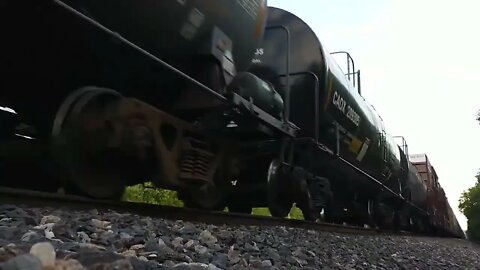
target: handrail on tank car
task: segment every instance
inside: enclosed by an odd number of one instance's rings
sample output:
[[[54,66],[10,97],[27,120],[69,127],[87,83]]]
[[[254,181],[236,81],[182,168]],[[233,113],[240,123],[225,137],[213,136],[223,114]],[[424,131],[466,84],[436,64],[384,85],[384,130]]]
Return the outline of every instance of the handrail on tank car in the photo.
[[[271,30],[278,29],[284,30],[286,35],[287,48],[286,57],[286,87],[284,97],[284,102],[285,106],[284,113],[284,121],[287,122],[289,121],[290,107],[290,87],[289,78],[291,74],[290,73],[290,57],[291,39],[291,35],[289,30],[286,26],[282,25],[275,25],[273,26],[269,26],[265,27],[265,31]]]
[[[408,161],[409,157],[408,148],[408,144],[405,138],[403,137],[405,136],[393,136],[394,139],[398,138],[402,140],[402,146],[401,144],[402,149],[406,155]]]
[[[318,76],[314,73],[310,71],[305,71],[301,72],[297,72],[288,74],[282,74],[274,76],[270,78],[279,77],[293,76],[304,75],[309,75],[313,77],[315,81],[315,121],[314,125],[315,131],[315,138],[316,142],[318,142],[319,136],[319,114],[320,116],[319,106],[318,102],[320,98],[319,85],[319,81]]]
[[[344,51],[338,51],[330,53],[331,55],[338,54],[342,54],[340,53],[346,54],[347,58],[347,74],[349,81],[351,73],[355,73],[355,66],[354,61],[350,54],[348,52]],[[351,72],[350,65],[350,60],[352,63],[352,68],[353,72]],[[355,87],[355,77],[353,77],[353,84]]]
[[[356,75],[357,77],[357,84],[356,86],[359,94],[361,95],[361,75],[360,70],[355,71],[357,72],[353,72],[345,74],[346,75]],[[355,87],[355,84],[352,85]]]
[[[290,107],[290,85],[289,81],[290,73],[290,55],[291,39],[291,35],[289,30],[286,26],[282,25],[275,25],[271,26],[266,26],[264,31],[279,29],[284,31],[286,35],[287,52],[286,53],[286,87],[284,95],[284,103],[285,105],[283,115],[283,119],[284,123],[289,123]],[[280,151],[280,160],[283,164],[285,161],[285,155],[287,143],[282,143]],[[291,158],[288,159],[291,160]]]
[[[348,80],[351,81],[350,76],[353,76],[353,86],[358,88],[358,92],[361,96],[361,87],[360,70],[356,71],[355,70],[355,64],[353,59],[349,53],[345,51],[337,51],[335,52],[330,53],[331,55],[338,54],[343,53],[341,54],[346,54],[347,58],[347,73],[344,75],[347,76]],[[352,64],[352,68],[350,68],[350,60]],[[355,74],[357,78],[357,83],[355,80]]]

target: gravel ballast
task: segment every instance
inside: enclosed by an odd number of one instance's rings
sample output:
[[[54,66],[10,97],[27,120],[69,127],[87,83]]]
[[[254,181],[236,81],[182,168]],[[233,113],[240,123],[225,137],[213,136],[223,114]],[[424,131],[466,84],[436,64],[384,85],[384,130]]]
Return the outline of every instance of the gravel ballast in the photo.
[[[0,205],[0,269],[267,269],[480,269],[480,246],[460,239],[401,236],[374,236],[341,234],[283,227],[234,226],[216,226],[207,224],[165,220],[115,212],[83,211],[75,211],[64,209],[19,207],[12,205]]]

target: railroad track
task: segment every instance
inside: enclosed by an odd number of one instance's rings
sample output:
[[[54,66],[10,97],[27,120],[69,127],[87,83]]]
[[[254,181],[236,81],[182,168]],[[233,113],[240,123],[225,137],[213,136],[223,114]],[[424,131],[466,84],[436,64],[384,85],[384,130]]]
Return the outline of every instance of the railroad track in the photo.
[[[374,229],[361,227],[309,221],[242,214],[219,211],[207,211],[178,207],[132,202],[95,200],[83,197],[13,188],[0,187],[0,204],[4,204],[23,205],[33,207],[48,207],[79,210],[88,210],[92,209],[103,210],[113,210],[122,213],[127,213],[171,220],[180,220],[194,222],[200,222],[217,225],[221,225],[238,226],[242,225],[251,226],[281,226],[333,232],[366,235],[380,234],[397,235],[413,235],[408,232],[403,232],[385,231]]]

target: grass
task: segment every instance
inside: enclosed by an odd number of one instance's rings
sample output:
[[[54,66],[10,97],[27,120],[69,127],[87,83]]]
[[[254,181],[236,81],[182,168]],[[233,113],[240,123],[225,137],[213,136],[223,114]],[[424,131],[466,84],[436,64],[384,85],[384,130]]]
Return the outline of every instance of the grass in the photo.
[[[155,189],[151,182],[147,182],[145,183],[127,187],[123,197],[123,201],[135,202],[139,202],[152,204],[182,207],[184,206],[183,202],[177,198],[177,193],[174,191],[156,188]],[[252,208],[252,215],[265,216],[271,216],[270,211],[266,207]],[[288,217],[292,219],[298,219],[303,220],[303,215],[300,209],[294,206],[293,206],[290,212]]]
[[[169,190],[155,188],[151,182],[145,183],[127,187],[125,192],[123,196],[123,201],[135,202],[139,202],[152,204],[173,206],[180,207],[184,206],[183,202],[177,198],[177,193],[173,191]]]

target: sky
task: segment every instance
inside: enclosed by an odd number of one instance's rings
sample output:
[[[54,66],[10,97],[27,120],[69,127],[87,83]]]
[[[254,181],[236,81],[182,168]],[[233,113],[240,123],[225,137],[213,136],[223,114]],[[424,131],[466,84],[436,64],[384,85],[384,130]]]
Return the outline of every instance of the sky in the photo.
[[[281,8],[295,14],[308,24],[317,35],[320,41],[330,52],[344,50],[349,52],[354,59],[356,68],[361,70],[362,95],[373,105],[382,117],[390,134],[404,136],[409,146],[409,154],[426,153],[439,176],[439,181],[442,186],[462,228],[467,230],[467,219],[458,209],[458,201],[462,192],[475,184],[475,176],[480,168],[480,124],[474,119],[480,107],[480,57],[480,32],[478,32],[480,2],[476,0],[435,1],[427,0],[338,0],[334,1],[320,0],[268,0],[268,5]]]

